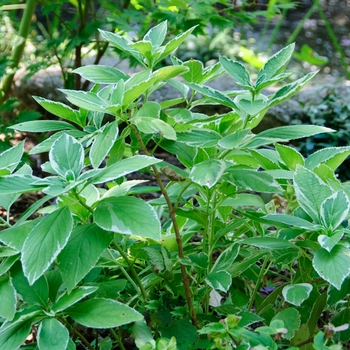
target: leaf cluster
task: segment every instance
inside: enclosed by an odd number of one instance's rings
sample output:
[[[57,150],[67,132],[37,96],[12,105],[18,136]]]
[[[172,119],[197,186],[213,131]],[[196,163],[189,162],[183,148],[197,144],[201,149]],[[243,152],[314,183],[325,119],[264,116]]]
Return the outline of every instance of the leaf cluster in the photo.
[[[317,73],[312,73],[284,85],[283,80],[290,75],[284,71],[293,53],[293,43],[274,54],[259,71],[255,82],[241,63],[222,56],[217,64],[208,67],[198,60],[183,61],[171,55],[171,65],[159,68],[156,63],[173,53],[195,28],[190,29],[166,41],[167,22],[162,22],[149,30],[140,41],[134,42],[119,34],[100,31],[108,43],[138,60],[144,68],[132,76],[115,68],[95,65],[78,68],[74,72],[94,84],[89,91],[62,89],[71,105],[36,97],[39,105],[60,119],[20,122],[11,127],[23,132],[50,132],[51,136],[32,148],[31,154],[48,153],[48,161],[41,165],[48,177],[38,179],[28,165],[21,165],[24,141],[0,154],[0,204],[9,214],[1,220],[0,297],[7,302],[0,304],[0,348],[6,350],[22,348],[33,326],[38,334],[31,344],[41,349],[74,349],[81,343],[88,348],[110,349],[123,346],[124,337],[132,337],[138,349],[294,349],[303,346],[316,349],[340,349],[350,338],[347,324],[350,263],[349,236],[349,188],[333,174],[350,153],[350,147],[324,148],[306,158],[286,142],[335,130],[315,125],[294,125],[269,129],[256,134],[252,131],[262,120],[267,110],[296,94]],[[10,223],[11,207],[23,193],[41,191],[45,196],[25,210],[15,224]],[[227,74],[243,90],[221,91],[208,87],[207,83],[221,74]],[[181,97],[158,103],[152,100],[152,93],[167,83],[180,92]],[[218,104],[228,107],[229,112],[212,116],[196,112],[194,107]],[[158,186],[146,186],[145,178],[130,179],[130,173],[146,172]],[[161,158],[165,151],[177,158],[176,164]],[[273,94],[265,95],[265,88],[278,83],[279,87]],[[32,213],[42,214],[33,220]]]

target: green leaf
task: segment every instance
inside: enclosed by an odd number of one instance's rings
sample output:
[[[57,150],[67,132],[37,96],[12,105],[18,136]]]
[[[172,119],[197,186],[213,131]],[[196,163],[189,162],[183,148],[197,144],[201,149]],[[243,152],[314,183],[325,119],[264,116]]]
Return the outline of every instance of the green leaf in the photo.
[[[1,350],[12,350],[17,349],[23,344],[30,333],[32,323],[41,318],[40,316],[42,312],[41,310],[26,309],[18,314],[17,313],[14,320],[10,322],[3,323],[0,329],[0,346]]]
[[[5,258],[3,258],[0,263],[0,275],[3,275],[8,272],[11,267],[15,264],[20,257],[19,254],[17,255],[12,256]]]
[[[57,296],[60,291],[61,293],[61,288],[63,284],[63,281],[60,273],[59,270],[50,270],[52,271],[47,271],[44,275],[47,281],[49,290],[49,300],[53,303],[57,300]]]
[[[125,91],[126,90],[130,90],[134,87],[137,86],[146,81],[149,81],[152,75],[152,70],[150,69],[146,69],[132,75],[125,83],[124,86]]]
[[[135,115],[135,117],[139,117],[141,118],[145,117],[160,118],[161,107],[159,103],[152,101],[148,101],[150,102],[145,102],[140,108]]]
[[[255,237],[253,238],[247,238],[240,241],[241,244],[245,244],[255,246],[261,248],[266,248],[271,250],[280,249],[286,250],[287,249],[294,249],[294,250],[298,249],[296,246],[288,241],[282,239],[270,237]]]
[[[103,251],[108,247],[112,239],[112,234],[103,230],[95,224],[89,225],[81,225],[74,228],[66,246],[60,253],[57,258],[59,264],[59,268],[64,282],[69,292],[71,292],[78,282],[82,280],[85,276],[95,265]]]
[[[245,189],[249,189],[255,191],[267,193],[281,193],[281,190],[279,186],[275,181],[272,176],[265,173],[247,169],[241,169],[231,167],[225,170],[224,179],[236,185]]]
[[[291,73],[282,73],[268,80],[263,80],[266,78],[263,76],[259,79],[261,80],[257,80],[256,83],[255,90],[257,94],[264,89],[269,86],[281,81],[285,79],[291,75]]]
[[[23,244],[22,257],[23,271],[28,280],[31,285],[47,270],[67,243],[72,230],[73,222],[70,211],[68,207],[63,207],[49,214],[40,221],[31,231]]]
[[[282,334],[282,337],[289,340],[293,338],[295,333],[299,329],[301,322],[301,318],[299,312],[294,308],[289,307],[281,311],[275,316],[273,317],[272,321],[277,320],[282,321],[284,326],[288,331],[286,334]]]
[[[159,241],[161,232],[160,222],[154,209],[147,202],[135,197],[108,197],[99,202],[94,213],[94,219],[97,225],[106,230],[124,234],[133,235],[144,238],[151,238]]]
[[[160,327],[160,332],[162,337],[170,339],[165,341],[163,347],[158,346],[162,343],[157,341],[157,349],[161,350],[165,349],[170,350],[183,349],[187,348],[188,349],[196,343],[198,336],[196,327],[192,325],[188,318],[183,318],[179,320],[176,320],[170,324],[166,327]],[[174,334],[176,336],[176,340],[175,338]]]
[[[67,130],[74,129],[76,128],[72,125],[66,122],[62,121],[51,121],[42,120],[38,121],[30,121],[17,124],[13,125],[9,128],[20,131],[25,132],[50,132],[54,131]]]
[[[334,230],[341,224],[343,220],[345,220],[348,215],[350,207],[349,206],[349,199],[346,193],[342,190],[334,193],[323,201],[321,205],[321,209],[320,212],[322,224],[327,228]]]
[[[163,140],[160,144],[162,148],[166,150],[168,152],[177,156],[182,164],[183,164],[187,167],[192,167],[195,158],[197,154],[198,153],[196,148],[192,147],[189,146],[184,143],[177,142],[168,140]]]
[[[136,171],[154,164],[161,162],[163,160],[141,155],[135,156],[122,160],[102,169],[98,170],[95,174],[89,181],[89,183],[97,184],[106,182],[114,180],[132,172]]]
[[[106,192],[104,193],[103,198],[110,197],[114,197],[123,196],[127,194],[132,188],[138,185],[149,181],[147,180],[129,180],[131,181],[126,181],[120,184],[121,185],[116,185],[114,186]]]
[[[231,265],[228,269],[229,272],[233,278],[235,277],[242,276],[242,273],[254,265],[261,259],[265,257],[266,257],[266,252],[259,252],[261,251],[257,252],[252,256],[244,259],[240,262],[236,262]]]
[[[246,115],[255,116],[257,115],[266,108],[268,103],[268,99],[263,95],[261,94],[257,96],[254,100],[252,100],[252,96],[249,94],[242,94],[238,96],[237,96],[235,100],[235,103],[239,106],[241,111],[245,113]]]
[[[346,278],[342,284],[341,289],[339,290],[332,286],[329,287],[327,291],[328,295],[327,302],[328,305],[332,306],[339,302],[339,301],[343,299],[349,294],[350,294],[350,278]]]
[[[205,280],[208,285],[214,289],[217,290],[224,292],[227,292],[231,285],[232,281],[231,275],[226,271],[218,271],[216,272],[212,272],[205,276]]]
[[[35,182],[40,179],[31,175],[19,175],[13,174],[9,175],[0,177],[0,195],[5,195],[10,194],[30,192],[35,192],[47,186],[35,185]]]
[[[143,348],[141,347],[147,344],[149,344],[153,347],[151,349],[155,348],[155,340],[154,340],[152,335],[151,330],[148,326],[145,321],[138,321],[133,324],[132,329],[132,335],[135,341],[135,344],[139,350]]]
[[[154,63],[155,64],[161,61],[162,60],[178,48],[181,44],[192,32],[196,27],[197,26],[195,26],[182,33],[178,35],[167,43],[165,46],[160,48],[159,51],[160,51],[160,55],[159,55]]]
[[[137,50],[140,54],[146,58],[148,65],[148,66],[152,66],[153,57],[152,52],[152,45],[150,41],[140,40],[140,41],[129,43],[129,47],[130,46]]]
[[[219,257],[215,262],[211,270],[211,272],[223,271],[228,269],[234,262],[236,258],[238,255],[240,249],[240,245],[235,243],[227,248],[221,253]]]
[[[318,65],[316,66],[324,65],[328,63],[328,57],[318,55],[317,52],[312,49],[309,45],[305,44],[303,44],[300,50],[300,53],[296,52],[294,52],[293,56],[299,60],[309,63],[311,65]]]
[[[331,236],[321,235],[318,236],[317,239],[322,248],[326,249],[329,253],[337,243],[341,240],[344,235],[344,232],[341,230],[336,230]]]
[[[334,171],[350,154],[350,146],[346,147],[328,147],[315,152],[308,157],[305,162],[305,166],[311,170],[318,166],[319,164],[323,163],[330,167]]]
[[[156,118],[148,117],[135,117],[131,119],[131,121],[138,129],[140,131],[147,134],[152,134],[157,133],[161,135],[163,137],[170,140],[176,140],[176,133],[174,129],[168,124],[162,120]]]
[[[258,73],[257,80],[262,81],[266,81],[283,72],[283,71],[287,65],[291,58],[292,54],[294,50],[295,45],[294,43],[285,47],[272,56],[265,64]]]
[[[11,207],[16,201],[20,196],[20,194],[9,194],[5,195],[2,195],[0,201],[0,206],[4,207],[8,213],[9,211],[10,213],[11,208],[10,210]],[[32,171],[31,167],[27,164],[24,164],[24,165],[14,173],[17,175],[32,175]]]
[[[275,93],[271,96],[269,96],[270,101],[269,106],[270,107],[277,105],[290,98],[302,89],[317,73],[318,72],[313,72],[309,73],[305,76],[297,80],[292,83],[286,85],[281,88]],[[253,121],[250,126],[253,128],[256,124]]]
[[[63,89],[58,89],[65,94],[68,101],[74,105],[87,110],[106,113],[105,107],[107,107],[107,103],[95,93],[93,92],[79,91]]]
[[[90,81],[96,84],[116,84],[121,80],[125,80],[129,79],[129,76],[123,72],[115,68],[110,66],[98,65],[87,65],[89,66],[80,67],[72,71],[73,73],[77,73],[85,79]]]
[[[104,31],[100,29],[99,30],[100,34],[113,46],[114,46],[127,53],[128,53],[134,57],[143,65],[144,65],[143,59],[141,55],[138,52],[138,51],[128,45],[132,42],[131,41],[122,36],[119,35],[111,32]]]
[[[45,152],[49,152],[51,148],[53,143],[63,134],[67,134],[77,139],[86,136],[86,133],[82,131],[76,130],[67,130],[65,131],[61,131],[57,132],[38,144],[33,147],[29,152],[29,154],[36,154]]]
[[[206,96],[210,98],[215,102],[217,102],[223,105],[233,109],[235,110],[239,110],[239,109],[235,103],[227,96],[223,93],[207,86],[202,86],[195,83],[186,83],[190,88],[202,94],[202,95]]]
[[[298,164],[304,166],[305,162],[303,157],[298,151],[291,147],[279,144],[275,144],[275,147],[279,155],[286,166],[290,169],[295,171]]]
[[[25,221],[25,222],[19,225],[13,226],[5,230],[1,231],[0,232],[0,241],[11,248],[21,251],[22,249],[23,244],[29,233],[33,228],[41,219],[41,218],[38,219],[29,221]]]
[[[263,218],[270,221],[284,224],[289,225],[307,230],[312,231],[317,231],[321,229],[321,226],[317,225],[306,220],[302,218],[296,216],[284,214],[269,214],[263,217]]]
[[[34,96],[35,101],[39,103],[45,110],[54,115],[67,120],[75,123],[82,127],[86,126],[82,124],[80,120],[80,115],[79,111],[73,109],[66,105],[62,103],[49,100],[46,99],[41,97],[36,97]]]
[[[312,136],[321,133],[330,132],[334,132],[334,130],[325,127],[312,125],[291,125],[287,126],[283,126],[270,129],[261,132],[254,137],[263,138],[274,138],[280,140],[288,141],[297,139]]]
[[[340,341],[344,343],[344,345],[349,343],[350,337],[350,330],[349,326],[350,314],[350,310],[349,308],[345,308],[332,318],[332,325],[334,325],[335,331],[339,331],[339,335]],[[348,326],[346,329],[346,325]],[[339,330],[342,329],[341,331]]]
[[[283,296],[285,300],[289,303],[294,305],[299,306],[309,297],[311,292],[313,288],[311,284],[305,283],[300,283],[298,284],[288,285],[283,288],[282,293]]]
[[[195,60],[191,60],[184,63],[182,64],[190,69],[190,70],[181,76],[188,82],[199,83],[202,79],[203,68],[203,64],[201,61]]]
[[[234,198],[227,197],[221,204],[221,206],[241,207],[244,206],[253,206],[261,208],[265,208],[265,204],[261,197],[257,195],[253,194],[239,193],[241,194],[237,194]]]
[[[316,174],[304,167],[298,165],[295,174],[294,179],[295,191],[298,202],[301,207],[316,223],[320,223],[320,209],[323,202],[325,200],[332,195],[332,189],[321,180]]]
[[[76,180],[80,174],[84,166],[84,150],[82,146],[79,141],[72,137],[66,134],[63,134],[54,142],[51,149],[49,153],[50,164],[55,172],[61,176],[61,177],[66,178],[69,173],[74,173],[74,180]]]
[[[129,83],[130,87],[125,86],[126,88],[124,95],[123,104],[125,108],[127,107],[146,91],[151,88],[157,83],[174,77],[182,74],[186,72],[188,68],[184,66],[166,66],[168,67],[163,67],[152,73],[151,77],[147,80],[143,80],[137,84],[133,83],[133,84]],[[126,84],[129,82],[127,80]]]
[[[313,266],[316,271],[319,275],[321,277],[332,285],[339,290],[341,289],[341,285],[344,280],[350,273],[350,250],[342,245],[338,244],[333,248],[330,252],[322,248],[317,251],[314,256],[313,262]]]
[[[227,149],[232,149],[237,148],[246,137],[250,131],[250,129],[243,129],[245,130],[238,131],[230,135],[224,137],[220,140],[219,141],[219,146],[224,148]]]
[[[62,325],[59,321],[54,318],[49,318],[43,320],[39,326],[38,331],[38,346],[39,350],[66,350],[68,345],[69,337],[69,333],[66,327]]]
[[[243,327],[248,326],[255,323],[259,322],[263,322],[264,319],[261,317],[253,313],[242,311],[238,313],[237,312],[237,316],[241,317],[238,324],[239,327]]]
[[[167,31],[167,21],[164,21],[153,27],[147,32],[143,38],[143,40],[151,42],[152,46],[152,51],[154,51],[159,48],[158,47],[162,45],[165,39]]]
[[[238,85],[247,89],[251,89],[252,87],[249,74],[245,67],[240,63],[236,61],[234,61],[223,56],[220,56],[219,60],[221,64],[224,69],[230,76],[234,78],[237,84]]]
[[[153,246],[148,246],[141,249],[146,252],[149,261],[151,265],[153,270],[156,272],[160,272],[164,270],[165,270],[165,264],[162,253],[161,254],[160,247],[157,245],[151,245]]]
[[[121,303],[111,299],[96,298],[79,303],[66,310],[66,313],[75,321],[87,327],[96,328],[114,328],[129,323],[143,320],[143,316],[133,309]]]
[[[24,152],[24,141],[23,141],[21,142],[20,142],[16,145],[6,150],[0,154],[0,169],[8,169],[11,174],[16,168],[20,162]]]
[[[12,321],[15,315],[16,309],[17,300],[15,288],[7,281],[3,280],[0,284],[0,297],[1,301],[0,306],[0,317],[4,318],[7,321]]]
[[[201,147],[206,148],[215,147],[220,139],[220,134],[214,131],[206,129],[192,129],[186,132],[178,132],[177,134],[178,142],[182,142],[189,146],[194,147]]]
[[[201,252],[197,254],[192,254],[188,255],[188,259],[191,260],[188,262],[188,266],[192,266],[193,268],[204,269],[208,268],[209,260],[207,253]]]
[[[49,296],[48,284],[45,276],[40,277],[31,287],[28,282],[28,281],[24,275],[22,269],[21,263],[16,263],[11,269],[12,282],[18,294],[22,295],[24,301],[31,305],[39,305],[42,307],[47,307],[48,300]]]
[[[65,293],[59,297],[59,299],[53,304],[52,309],[55,313],[61,312],[62,311],[75,304],[82,299],[98,290],[98,287],[92,286],[81,286],[71,291],[70,294]]]
[[[209,159],[209,160],[196,164],[192,169],[189,175],[190,179],[194,182],[200,185],[205,186],[209,188],[213,187],[218,181],[221,177],[226,168],[226,165],[224,161],[216,159]]]
[[[250,152],[259,163],[262,168],[266,170],[268,170],[276,172],[281,172],[281,171],[285,172],[287,170],[284,170],[280,169],[279,162],[279,158],[277,152],[273,150],[267,149],[260,149],[256,150],[251,148]]]
[[[109,152],[113,146],[117,138],[118,134],[118,123],[115,121],[106,125],[105,125],[103,129],[97,134],[91,147],[89,155],[91,163],[94,168],[98,168]]]

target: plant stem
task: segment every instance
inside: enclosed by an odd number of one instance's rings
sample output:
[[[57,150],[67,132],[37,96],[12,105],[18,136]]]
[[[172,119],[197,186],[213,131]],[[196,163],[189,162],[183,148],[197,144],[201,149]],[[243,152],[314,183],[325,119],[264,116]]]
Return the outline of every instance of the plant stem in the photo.
[[[123,250],[113,238],[112,244],[114,247],[120,254],[127,264],[136,282],[140,289],[144,303],[146,303],[146,301],[147,297],[146,292],[138,275],[132,263],[127,256]]]
[[[70,332],[74,334],[86,345],[89,350],[94,350],[94,349],[85,337],[78,331],[74,328],[69,325],[65,320],[60,319],[65,325],[69,330]]]
[[[178,253],[180,258],[185,258],[181,236],[175,213],[177,211],[173,206],[170,198],[164,186],[160,173],[155,165],[151,165],[152,169],[157,182],[160,188],[161,192],[165,199],[168,207],[169,213],[173,226],[175,234],[178,249]],[[181,262],[180,264],[181,274],[188,307],[192,323],[196,328],[198,325],[197,317],[194,309],[188,275],[187,274],[186,268]],[[143,142],[141,137],[134,125],[128,124],[133,131],[143,151],[146,155],[150,155],[146,147]]]
[[[118,343],[119,346],[121,350],[126,350],[123,343],[122,343],[121,339],[120,334],[118,335],[111,327],[110,332]],[[118,331],[119,334],[120,330],[120,328]]]
[[[11,225],[1,217],[0,218],[0,223],[1,221],[0,226],[12,227],[11,226]]]
[[[36,4],[36,0],[27,0],[26,5],[21,21],[19,30],[18,35],[22,40],[19,45],[15,46],[13,50],[11,59],[12,63],[10,66],[11,72],[3,77],[0,83],[0,107],[8,96],[15,73],[15,70],[18,66],[22,57],[26,42],[29,32],[31,24],[32,17],[35,9]]]
[[[251,298],[248,309],[248,311],[251,311],[253,305],[256,297],[256,295],[260,286],[261,281],[265,272],[265,268],[267,264],[270,257],[269,253],[265,258],[262,266],[261,267],[260,273],[258,277],[258,279],[255,285]]]
[[[121,270],[124,275],[137,292],[138,292],[138,296],[142,296],[142,293],[140,289],[131,277],[127,272],[124,267],[118,264],[118,266]],[[107,250],[109,254],[113,260],[115,259],[113,255],[112,254],[109,249]],[[130,304],[130,301],[129,302]]]
[[[146,302],[146,292],[138,275],[134,268],[133,263],[129,260],[127,256],[123,250],[113,238],[112,244],[115,248],[120,254],[127,264],[130,269],[132,274],[136,281],[140,289],[140,290],[144,303]],[[93,209],[87,205],[83,202],[78,194],[74,189],[73,191],[74,195],[82,206],[87,209],[87,210],[93,214]],[[127,272],[122,268],[121,268],[126,277],[128,276]],[[132,281],[129,276],[128,280],[130,281],[131,280]]]
[[[295,40],[299,34],[303,27],[307,19],[309,19],[315,10],[316,8],[316,4],[314,4],[305,15],[301,21],[299,22],[297,26],[292,33],[287,41],[286,45],[288,45],[295,41]]]

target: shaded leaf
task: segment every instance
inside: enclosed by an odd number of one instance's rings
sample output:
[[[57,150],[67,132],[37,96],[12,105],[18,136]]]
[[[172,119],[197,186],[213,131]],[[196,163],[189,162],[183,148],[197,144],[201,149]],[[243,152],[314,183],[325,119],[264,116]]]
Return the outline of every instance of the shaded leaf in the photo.
[[[99,202],[94,213],[94,219],[97,225],[106,230],[124,234],[134,235],[140,237],[147,238],[151,238],[159,241],[161,232],[160,222],[154,209],[147,202],[135,197],[107,197]]]
[[[108,328],[117,327],[129,323],[143,320],[143,316],[133,309],[121,303],[111,299],[96,298],[79,303],[66,310],[66,313],[75,321],[87,327],[96,328]]]
[[[22,256],[23,271],[30,284],[32,284],[45,272],[67,243],[72,230],[73,222],[70,211],[68,207],[63,207],[49,214],[40,221],[32,230],[27,237],[23,245]]]

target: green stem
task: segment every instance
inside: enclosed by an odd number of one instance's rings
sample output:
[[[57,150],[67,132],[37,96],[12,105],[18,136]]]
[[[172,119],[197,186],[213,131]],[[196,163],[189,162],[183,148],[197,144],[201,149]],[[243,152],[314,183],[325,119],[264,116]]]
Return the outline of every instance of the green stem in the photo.
[[[314,0],[314,4],[316,5],[321,18],[325,23],[326,28],[329,36],[335,49],[339,53],[341,62],[345,71],[348,80],[350,77],[350,73],[346,59],[345,55],[330,24],[319,2],[319,0]]]
[[[123,266],[121,264],[117,264],[120,269],[126,278],[138,293],[138,297],[143,295],[140,289],[131,277],[127,272]],[[114,256],[112,254],[109,249],[107,250],[110,256],[113,260],[115,260]]]
[[[0,226],[12,227],[11,226],[6,220],[5,220],[0,216],[0,222],[1,222]]]
[[[211,213],[210,220],[209,239],[209,268],[210,270],[212,266],[212,256],[214,247],[215,235],[215,228],[216,208],[216,203],[215,205],[216,199],[216,195],[214,192],[213,200],[211,201],[212,207],[213,208]],[[209,272],[211,270],[207,271]]]
[[[163,183],[160,173],[155,165],[151,165],[152,169],[157,182],[162,194],[166,201],[169,212],[169,215],[172,222],[175,234],[177,244],[178,252],[180,258],[185,258],[180,230],[176,218],[176,211],[173,206],[171,200]],[[192,324],[196,327],[198,326],[197,318],[193,304],[191,291],[190,287],[189,280],[187,273],[186,268],[181,262],[180,267],[184,289],[186,297],[187,304],[189,311],[191,319]],[[136,128],[133,124],[128,124],[133,131],[143,151],[146,155],[150,155],[141,137]]]
[[[118,334],[113,330],[115,329],[110,328],[110,332],[114,338],[118,343],[120,349],[122,350],[126,350],[123,343],[121,339],[120,330],[119,328],[118,330]]]
[[[298,24],[296,28],[295,28],[293,32],[290,36],[286,44],[287,45],[288,45],[295,41],[295,40],[299,34],[303,27],[306,21],[307,20],[309,19],[315,10],[316,8],[316,4],[314,4],[309,10],[303,18]]]
[[[18,66],[22,57],[24,50],[27,38],[29,34],[31,23],[35,8],[36,4],[36,0],[27,0],[26,5],[21,21],[18,36],[23,40],[20,44],[14,47],[12,54],[11,60],[12,62],[9,68],[11,69],[11,73],[4,76],[0,83],[0,107],[7,97],[10,91],[12,82],[15,74],[15,70]]]
[[[258,277],[258,279],[255,285],[250,301],[248,309],[248,311],[251,311],[259,288],[261,283],[261,281],[264,275],[266,266],[270,257],[269,253],[265,258],[262,266],[261,267],[260,273]]]
[[[120,254],[127,264],[130,269],[132,274],[136,281],[138,285],[144,302],[146,302],[146,292],[138,275],[134,267],[132,262],[130,261],[125,253],[115,240],[113,240],[112,243],[115,248]],[[76,190],[73,190],[74,195],[82,206],[87,209],[87,210],[93,214],[93,209],[85,204],[81,199]],[[124,268],[120,267],[125,275],[132,283],[137,291],[137,289],[138,289],[130,277],[131,276],[127,277],[128,275]]]
[[[86,345],[89,350],[94,350],[94,349],[85,337],[78,331],[74,328],[69,325],[67,321],[60,319],[65,325],[69,330],[69,331],[75,335]]]
[[[112,242],[112,244],[114,247],[120,254],[127,264],[130,269],[131,273],[140,289],[141,293],[144,303],[146,303],[146,301],[147,297],[146,292],[138,275],[134,267],[132,262],[129,259],[123,250],[114,239]],[[126,274],[127,275],[126,271],[124,269],[124,271]]]

